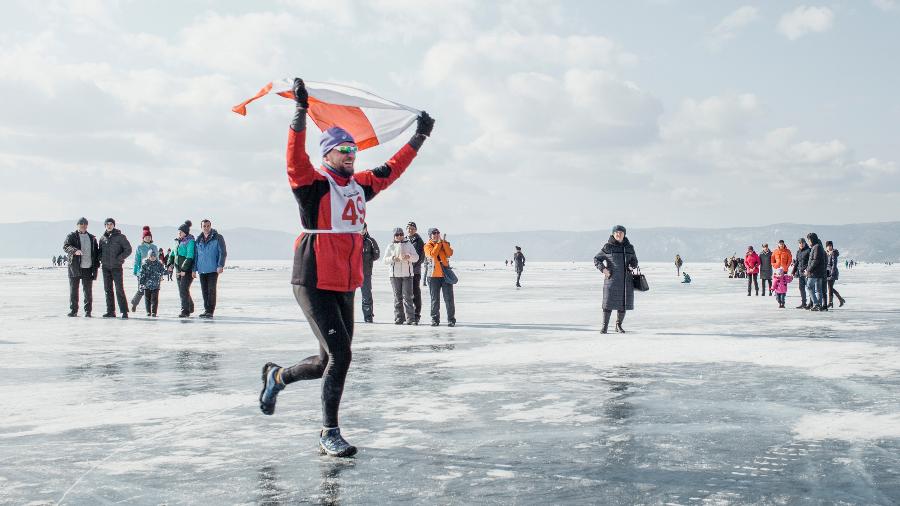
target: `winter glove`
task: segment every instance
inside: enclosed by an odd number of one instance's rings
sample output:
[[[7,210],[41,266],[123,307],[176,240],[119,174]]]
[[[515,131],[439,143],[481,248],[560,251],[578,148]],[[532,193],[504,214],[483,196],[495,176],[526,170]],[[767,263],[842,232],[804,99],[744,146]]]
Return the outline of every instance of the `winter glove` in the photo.
[[[294,95],[297,106],[305,109],[309,109],[308,96],[309,98],[308,92],[305,87],[304,81],[300,78],[295,78],[293,84],[292,90]]]
[[[431,134],[435,121],[427,112],[423,111],[418,117],[417,120],[416,135],[423,135],[429,137]]]

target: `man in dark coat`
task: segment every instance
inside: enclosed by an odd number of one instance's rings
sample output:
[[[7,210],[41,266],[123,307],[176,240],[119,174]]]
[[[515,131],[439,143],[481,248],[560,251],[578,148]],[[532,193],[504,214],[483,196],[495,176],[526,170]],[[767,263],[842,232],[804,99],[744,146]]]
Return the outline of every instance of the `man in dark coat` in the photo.
[[[827,261],[825,249],[816,233],[812,232],[807,235],[807,241],[810,247],[809,261],[806,268],[807,286],[810,297],[811,311],[821,311],[824,305],[823,298],[824,290],[823,290],[827,267]]]
[[[372,276],[373,265],[376,260],[380,258],[380,249],[376,240],[368,233],[367,224],[363,229],[363,247],[362,251],[363,259],[363,282],[361,288],[362,309],[365,323],[372,323],[374,320],[372,286],[371,280]]]
[[[79,301],[79,280],[81,284],[84,297],[84,317],[91,317],[92,305],[92,283],[96,279],[100,261],[100,255],[98,243],[95,236],[87,232],[88,220],[82,216],[77,222],[77,229],[67,235],[62,248],[69,257],[68,268],[68,273],[70,285],[70,308],[69,317],[77,316]]]
[[[415,321],[417,325],[421,317],[422,299],[420,282],[422,278],[422,265],[426,259],[424,248],[425,241],[417,232],[417,226],[415,222],[410,221],[407,226],[407,238],[419,256],[419,259],[413,263],[413,299],[415,310]]]
[[[624,226],[616,225],[608,241],[594,258],[595,267],[603,272],[605,277],[603,292],[603,304],[604,318],[601,333],[607,333],[608,326],[612,310],[617,310],[616,332],[624,333],[622,326],[626,310],[634,310],[634,290],[632,274],[631,270],[638,268],[638,261],[633,247],[625,236],[626,230]]]
[[[107,310],[103,317],[113,319],[116,315],[115,310],[114,291],[123,319],[128,319],[128,303],[123,284],[123,263],[132,254],[132,248],[126,237],[119,229],[115,228],[116,224],[114,218],[107,218],[104,223],[106,231],[99,241],[99,255],[102,268]]]
[[[762,295],[766,296],[766,285],[768,282],[769,290],[769,296],[772,296],[772,283],[773,269],[771,261],[772,252],[769,248],[767,243],[762,243],[762,249],[758,255],[760,262],[760,269],[759,276],[762,283]]]
[[[525,257],[521,250],[521,246],[515,246],[515,252],[513,257],[513,261],[515,269],[517,276],[516,283],[516,287],[521,287],[520,283],[520,279],[524,268],[525,261]]]
[[[795,308],[799,309],[808,309],[811,307],[807,305],[806,288],[806,271],[809,260],[810,249],[803,238],[798,239],[798,250],[794,256],[793,267],[794,274],[797,279],[801,298],[801,304]]]

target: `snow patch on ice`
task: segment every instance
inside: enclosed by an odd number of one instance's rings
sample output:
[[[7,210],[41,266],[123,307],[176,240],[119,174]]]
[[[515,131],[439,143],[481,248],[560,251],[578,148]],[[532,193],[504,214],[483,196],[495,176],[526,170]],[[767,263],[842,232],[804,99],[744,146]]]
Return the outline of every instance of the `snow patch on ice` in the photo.
[[[497,418],[497,420],[523,422],[537,422],[549,424],[589,423],[600,419],[598,417],[577,412],[577,401],[568,401],[548,404],[538,407],[530,407],[531,402],[503,405],[503,410],[509,412],[505,416]]]
[[[829,439],[849,441],[866,441],[890,438],[900,438],[900,413],[884,414],[865,412],[836,411],[832,412],[812,414],[803,416],[793,427],[793,432],[798,438],[806,440],[816,440]]]

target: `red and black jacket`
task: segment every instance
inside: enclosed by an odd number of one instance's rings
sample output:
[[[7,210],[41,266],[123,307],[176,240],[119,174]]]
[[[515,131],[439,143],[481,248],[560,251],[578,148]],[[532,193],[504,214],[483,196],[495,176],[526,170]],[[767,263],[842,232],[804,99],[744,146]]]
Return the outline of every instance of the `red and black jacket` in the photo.
[[[363,278],[362,257],[363,236],[357,233],[339,234],[313,234],[303,233],[296,239],[291,283],[326,290],[345,292],[353,291],[361,286]],[[287,173],[290,186],[298,204],[303,228],[310,230],[322,230],[331,229],[331,211],[330,182],[314,168],[305,149],[305,129],[296,132],[292,127],[289,131],[287,151]],[[370,201],[402,175],[417,153],[416,147],[407,143],[383,165],[375,169],[356,173],[351,176],[364,190],[366,201]],[[336,183],[342,186],[348,184],[351,179],[329,171]]]

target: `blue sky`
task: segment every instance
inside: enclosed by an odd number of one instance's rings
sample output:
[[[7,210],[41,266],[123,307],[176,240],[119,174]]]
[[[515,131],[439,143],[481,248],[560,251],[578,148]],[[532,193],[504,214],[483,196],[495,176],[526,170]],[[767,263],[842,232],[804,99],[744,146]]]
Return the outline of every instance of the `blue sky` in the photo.
[[[284,150],[291,103],[274,96],[252,104],[249,116],[240,118],[228,109],[274,78],[297,75],[313,80],[349,83],[430,112],[438,121],[434,134],[406,175],[369,205],[369,226],[382,230],[413,220],[451,232],[545,229],[607,229],[610,225],[723,227],[783,222],[834,223],[896,220],[900,209],[900,149],[898,142],[900,71],[900,2],[887,0],[819,3],[693,1],[575,2],[530,1],[496,2],[419,0],[224,2],[78,2],[10,3],[0,24],[0,91],[6,98],[0,120],[0,209],[5,222],[111,216],[127,223],[161,225],[208,217],[223,229],[242,225],[296,231],[299,218],[284,175]],[[363,152],[358,168],[380,165],[404,140]],[[319,135],[311,128],[310,153]]]

